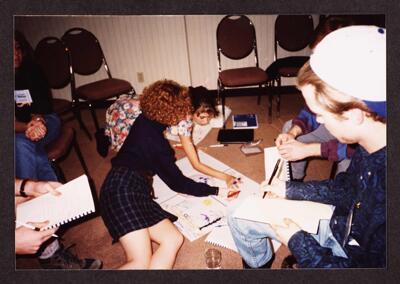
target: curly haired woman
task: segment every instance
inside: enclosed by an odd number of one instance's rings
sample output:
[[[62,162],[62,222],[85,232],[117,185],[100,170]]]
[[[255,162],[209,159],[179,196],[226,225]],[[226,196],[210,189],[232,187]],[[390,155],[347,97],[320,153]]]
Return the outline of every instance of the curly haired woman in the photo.
[[[192,137],[193,129],[195,124],[203,126],[209,124],[211,119],[218,115],[218,111],[216,105],[215,97],[209,94],[207,88],[200,86],[198,87],[189,87],[188,91],[191,102],[193,113],[174,125],[167,127],[166,131],[173,136],[178,136],[184,151],[194,169],[202,173],[225,181],[228,187],[232,187],[237,178],[209,167],[204,164],[199,160],[195,146],[194,147]],[[97,147],[99,154],[105,157],[107,154],[109,145],[118,153],[130,131],[130,129],[136,119],[141,114],[140,102],[138,99],[127,96],[119,99],[107,110],[106,119],[106,125],[104,134],[98,133],[98,138]],[[153,107],[154,103],[159,100],[156,92],[146,98],[147,104]],[[102,138],[104,142],[100,141]]]
[[[202,183],[198,183],[183,175],[176,165],[174,152],[169,143],[165,138],[163,132],[172,125],[178,125],[180,121],[190,118],[193,113],[193,107],[187,88],[182,86],[171,80],[160,80],[145,88],[140,99],[142,113],[138,116],[117,156],[112,159],[112,167],[105,180],[100,193],[100,202],[102,209],[102,216],[114,242],[120,241],[126,255],[127,261],[120,269],[168,269],[172,268],[178,251],[183,242],[183,237],[173,224],[177,217],[163,210],[152,198],[152,187],[148,177],[156,174],[172,189],[178,192],[197,196],[218,195],[226,197],[227,189],[221,189]],[[151,241],[158,243],[159,247],[153,254]]]

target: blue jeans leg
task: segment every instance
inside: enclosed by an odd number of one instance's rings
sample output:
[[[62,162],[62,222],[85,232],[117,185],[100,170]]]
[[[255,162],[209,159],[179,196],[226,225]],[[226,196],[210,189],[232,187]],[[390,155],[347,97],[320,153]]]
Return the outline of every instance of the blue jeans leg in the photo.
[[[270,238],[276,239],[275,234],[271,227],[267,224],[234,218],[232,214],[237,206],[239,205],[241,200],[236,200],[238,201],[228,209],[228,224],[232,234],[234,241],[241,256],[248,265],[253,268],[261,267],[271,259],[273,255],[273,249]]]
[[[316,235],[312,234],[312,236],[322,247],[329,248],[332,250],[332,254],[335,256],[347,258],[347,256],[342,247],[334,237],[329,225],[330,221],[331,220],[320,220],[320,223],[318,229],[318,234]]]
[[[27,178],[41,180],[57,181],[57,177],[48,159],[44,146],[58,137],[60,130],[60,120],[55,114],[45,115],[46,124],[48,131],[45,137],[41,140],[37,142],[33,142],[27,138],[24,133],[15,133],[15,165],[16,177],[23,179]]]

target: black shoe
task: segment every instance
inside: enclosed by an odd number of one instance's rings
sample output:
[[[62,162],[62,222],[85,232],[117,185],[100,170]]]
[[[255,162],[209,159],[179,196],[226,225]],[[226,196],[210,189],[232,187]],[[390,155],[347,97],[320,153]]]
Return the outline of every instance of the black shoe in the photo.
[[[108,137],[105,134],[105,130],[106,129],[102,128],[95,132],[96,146],[97,152],[98,152],[100,156],[105,157],[107,156],[109,147],[111,144]]]
[[[102,269],[102,261],[97,259],[80,259],[75,255],[68,251],[72,246],[65,249],[61,246],[54,254],[54,255],[49,258],[45,259],[39,259],[39,262],[42,268],[47,269]]]
[[[254,268],[249,266],[246,262],[242,259],[243,268],[246,269],[270,269],[275,258],[275,255],[273,255],[271,259],[266,263],[263,265],[259,267]]]
[[[282,261],[281,268],[294,269],[298,269],[298,264],[296,259],[293,255],[289,255]]]

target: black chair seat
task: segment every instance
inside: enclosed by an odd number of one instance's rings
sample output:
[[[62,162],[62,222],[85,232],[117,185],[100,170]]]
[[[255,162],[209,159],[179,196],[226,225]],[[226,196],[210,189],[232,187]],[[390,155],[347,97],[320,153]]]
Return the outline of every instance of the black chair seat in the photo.
[[[266,70],[267,75],[272,79],[276,79],[280,76],[285,77],[296,77],[299,70],[309,59],[309,57],[307,56],[289,56],[291,57],[280,58],[273,62]]]
[[[91,83],[80,86],[76,90],[77,97],[87,100],[93,101],[98,100],[102,100],[117,96],[121,94],[128,93],[133,89],[132,85],[128,82],[124,80],[113,78],[109,78],[101,80]]]
[[[264,84],[267,82],[268,78],[267,74],[261,68],[255,67],[246,67],[244,68],[228,69],[220,72],[219,78],[222,84],[227,87],[236,87],[254,85]]]

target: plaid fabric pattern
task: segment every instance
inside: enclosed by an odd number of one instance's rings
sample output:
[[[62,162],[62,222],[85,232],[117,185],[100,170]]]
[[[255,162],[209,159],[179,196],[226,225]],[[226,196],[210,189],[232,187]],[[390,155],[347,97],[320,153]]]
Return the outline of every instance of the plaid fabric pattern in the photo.
[[[163,210],[158,203],[153,201],[150,194],[151,190],[145,178],[137,172],[125,167],[113,167],[107,176],[102,186],[100,193],[100,198],[101,214],[105,224],[114,242],[118,241],[120,237],[130,232],[152,226],[167,218],[173,222],[177,220],[177,217]]]

